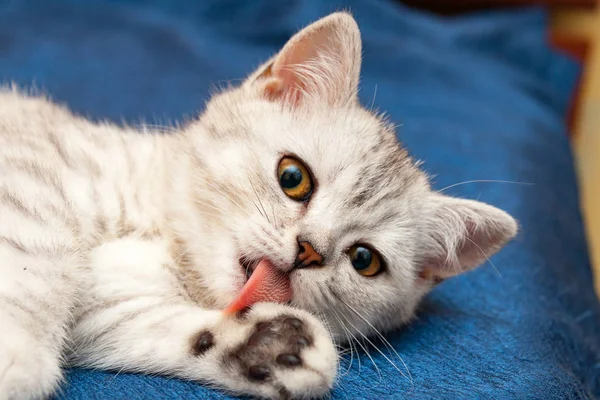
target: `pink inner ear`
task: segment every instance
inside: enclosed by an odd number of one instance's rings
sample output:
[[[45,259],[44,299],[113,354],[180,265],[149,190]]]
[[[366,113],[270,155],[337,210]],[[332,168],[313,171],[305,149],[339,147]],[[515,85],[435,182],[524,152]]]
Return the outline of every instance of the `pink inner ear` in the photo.
[[[319,77],[311,74],[326,74],[334,72],[315,67],[320,59],[328,58],[339,59],[341,55],[333,43],[336,33],[328,29],[321,28],[305,34],[289,42],[275,60],[272,69],[272,76],[280,82],[270,82],[267,88],[270,97],[285,97],[295,104],[302,99],[302,94],[306,92],[311,84],[311,79],[327,79],[327,77]]]
[[[344,13],[335,13],[318,21],[297,33],[274,58],[271,68],[267,68],[259,74],[257,81],[260,89],[269,99],[295,103],[312,100],[331,105],[346,105],[356,101],[361,61],[361,44],[359,28],[352,17]]]
[[[470,270],[486,262],[487,258],[495,253],[517,234],[518,230],[517,222],[505,212],[497,208],[487,204],[472,200],[454,198],[437,194],[431,197],[433,211],[428,218],[427,236],[420,266],[424,269],[430,269],[431,274],[445,279]]]
[[[471,220],[465,220],[465,231],[457,249],[458,260],[463,271],[465,271],[476,267],[480,264],[488,259],[488,254],[490,255],[494,252],[506,242],[506,234],[500,225],[495,225],[491,223],[479,225],[475,222]]]
[[[482,259],[486,259],[487,256],[484,250],[490,247],[488,233],[484,229],[478,228],[477,224],[470,220],[464,221],[464,233],[455,232],[460,235],[455,242],[455,248],[445,249],[445,253],[430,257],[427,261],[425,270],[429,270],[433,280],[441,281],[467,271],[479,265]]]
[[[285,96],[295,104],[300,101],[302,93],[306,90],[307,83],[298,72],[297,69],[309,63],[313,60],[317,59],[319,48],[319,38],[318,31],[289,44],[289,47],[284,49],[281,55],[276,59],[272,69],[273,76],[280,80],[280,87],[277,88],[278,92],[273,94]]]
[[[487,221],[483,221],[479,224],[472,220],[468,219],[464,221],[464,232],[452,232],[459,235],[455,242],[455,248],[445,249],[443,245],[444,251],[440,254],[430,255],[425,261],[424,266],[425,276],[434,280],[441,280],[449,278],[470,270],[485,262],[491,254],[495,253],[507,240],[510,237],[500,224],[494,224]]]

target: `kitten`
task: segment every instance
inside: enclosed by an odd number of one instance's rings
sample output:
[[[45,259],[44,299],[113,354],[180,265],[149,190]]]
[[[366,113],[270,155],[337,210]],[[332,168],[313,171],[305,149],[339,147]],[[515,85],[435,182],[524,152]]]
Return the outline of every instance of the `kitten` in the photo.
[[[304,398],[326,395],[335,380],[338,358],[333,342],[343,342],[347,334],[366,334],[393,329],[410,320],[420,299],[439,281],[476,267],[516,235],[517,223],[506,213],[484,203],[447,197],[431,190],[427,177],[397,142],[392,125],[360,106],[357,98],[361,53],[360,31],[350,14],[336,12],[297,33],[276,56],[251,75],[240,87],[228,89],[211,99],[201,117],[174,133],[164,134],[89,122],[42,98],[25,96],[12,89],[0,93],[0,398],[45,398],[59,388],[62,365],[162,374],[206,383],[234,393],[270,398]]]

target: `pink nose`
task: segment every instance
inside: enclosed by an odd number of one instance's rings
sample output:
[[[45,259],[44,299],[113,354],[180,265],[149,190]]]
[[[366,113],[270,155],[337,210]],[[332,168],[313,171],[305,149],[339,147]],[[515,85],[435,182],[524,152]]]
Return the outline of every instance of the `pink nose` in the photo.
[[[311,266],[319,266],[323,265],[324,257],[316,251],[310,242],[304,241],[299,241],[299,250],[297,254],[296,259],[294,263],[294,268],[303,268]]]

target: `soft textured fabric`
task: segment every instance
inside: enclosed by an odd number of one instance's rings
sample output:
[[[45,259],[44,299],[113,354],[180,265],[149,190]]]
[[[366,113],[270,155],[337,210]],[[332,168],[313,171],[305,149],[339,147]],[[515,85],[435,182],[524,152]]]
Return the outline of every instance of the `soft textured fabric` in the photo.
[[[548,48],[545,39],[546,15],[537,8],[445,19],[418,13],[391,2],[371,0],[327,2],[316,0],[238,2],[234,1],[37,1],[9,1],[0,7],[0,80],[41,89],[78,112],[94,118],[133,123],[144,121],[164,124],[194,115],[209,95],[211,85],[219,86],[245,75],[280,47],[295,30],[335,9],[352,9],[359,23],[364,37],[364,62],[361,96],[364,103],[387,111],[398,125],[399,137],[432,175],[437,189],[468,180],[508,180],[526,184],[471,183],[449,188],[447,193],[483,200],[511,212],[521,223],[521,232],[516,240],[482,268],[440,285],[424,302],[417,320],[406,329],[386,336],[403,358],[410,372],[379,342],[375,342],[406,376],[396,371],[377,350],[369,349],[377,369],[363,352],[339,381],[332,398],[493,399],[576,399],[600,397],[600,307],[592,288],[592,279],[579,210],[573,163],[562,119],[579,70],[578,66]],[[225,397],[198,384],[165,378],[72,369],[58,398],[73,399],[201,399]]]

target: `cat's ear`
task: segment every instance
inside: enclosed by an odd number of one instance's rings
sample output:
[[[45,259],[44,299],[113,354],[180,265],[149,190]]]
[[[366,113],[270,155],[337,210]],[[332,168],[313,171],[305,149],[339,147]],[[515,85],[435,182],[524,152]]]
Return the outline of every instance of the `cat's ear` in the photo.
[[[314,100],[323,100],[331,105],[344,104],[356,100],[358,87],[361,61],[361,40],[358,26],[350,14],[341,12],[332,14],[308,26],[292,37],[277,55],[249,78],[247,82],[259,90],[261,95],[274,101],[285,101],[293,105]]]
[[[437,282],[472,269],[483,263],[517,234],[518,229],[517,222],[507,213],[497,208],[478,201],[454,198],[435,193],[431,195],[430,210],[427,220],[427,232],[426,247],[422,249],[421,278]]]

